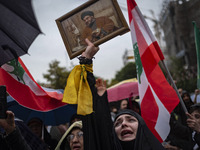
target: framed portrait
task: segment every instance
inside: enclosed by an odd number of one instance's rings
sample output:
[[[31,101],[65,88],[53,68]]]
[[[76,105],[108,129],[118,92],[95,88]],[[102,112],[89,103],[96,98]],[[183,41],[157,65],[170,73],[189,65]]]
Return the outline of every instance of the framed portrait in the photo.
[[[97,46],[119,35],[125,34],[125,33],[129,31],[129,28],[120,8],[117,2],[117,0],[89,0],[89,1],[71,11],[57,19],[56,18],[56,23],[60,32],[62,38],[68,53],[70,59],[72,59],[79,55],[85,50],[87,45],[85,41],[86,37],[87,38]]]

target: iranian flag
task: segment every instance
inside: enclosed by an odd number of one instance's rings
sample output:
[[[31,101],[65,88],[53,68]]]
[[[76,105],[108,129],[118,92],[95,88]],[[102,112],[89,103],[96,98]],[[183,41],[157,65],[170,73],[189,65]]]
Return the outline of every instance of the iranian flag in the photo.
[[[134,0],[127,0],[129,19],[132,40],[137,69],[138,79],[139,91],[141,110],[141,114],[147,125],[152,132],[157,138],[161,142],[166,139],[167,135],[169,134],[170,128],[169,124],[170,114],[179,102],[178,96],[175,91],[170,85],[167,81],[161,69],[158,64],[164,57],[159,46],[147,24],[136,3]]]
[[[14,60],[8,62],[0,67],[0,85],[5,85],[8,93],[21,105],[28,108],[39,111],[49,111],[65,105],[67,104],[62,102],[63,93],[58,90],[56,90],[42,87],[35,81],[30,73],[20,58],[19,57],[17,62],[14,58]]]

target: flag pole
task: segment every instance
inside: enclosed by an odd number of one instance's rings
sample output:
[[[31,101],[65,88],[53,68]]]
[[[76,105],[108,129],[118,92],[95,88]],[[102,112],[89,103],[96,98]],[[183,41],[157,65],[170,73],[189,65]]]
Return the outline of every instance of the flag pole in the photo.
[[[172,85],[174,88],[180,101],[182,107],[185,113],[187,112],[188,114],[188,111],[183,101],[181,96],[180,95],[176,86],[170,73],[163,60],[161,60],[161,62],[164,68],[163,68],[166,72],[169,77],[169,79],[172,84]]]

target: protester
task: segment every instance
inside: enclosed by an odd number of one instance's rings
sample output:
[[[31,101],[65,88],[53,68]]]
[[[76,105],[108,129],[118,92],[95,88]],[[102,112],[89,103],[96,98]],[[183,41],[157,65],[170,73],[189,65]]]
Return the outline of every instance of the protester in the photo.
[[[127,109],[128,107],[128,100],[126,99],[124,99],[120,101],[120,109]]]
[[[115,121],[115,127],[117,126],[121,128],[118,133],[118,131],[113,129],[113,123],[111,119],[110,111],[108,103],[106,88],[106,82],[104,82],[100,79],[97,79],[96,82],[92,72],[87,71],[87,78],[93,97],[93,111],[90,115],[85,115],[82,119],[83,124],[84,142],[84,149],[89,150],[118,150],[126,150],[126,148],[132,150],[160,150],[164,149],[161,144],[150,131],[143,120],[140,115],[136,113],[131,110],[126,110],[122,113],[117,114]],[[86,58],[85,63],[89,61],[92,62],[91,60],[96,53],[98,48],[93,45],[89,40],[85,40],[89,44],[85,52],[81,55]],[[133,127],[135,122],[130,118],[128,123],[124,120],[122,124],[119,123],[121,119],[120,118],[125,114],[135,118],[136,124],[135,129],[131,128]],[[124,139],[120,137],[127,137],[124,142]],[[134,147],[130,147],[130,143],[132,146]]]
[[[105,16],[103,16],[95,18],[94,16],[94,12],[90,11],[85,11],[81,14],[81,18],[85,23],[86,27],[85,27],[81,36],[81,39],[84,40],[87,38],[92,42],[94,42],[107,35],[117,29],[112,20]],[[83,40],[81,43],[84,44],[82,43],[86,44]]]
[[[193,106],[192,104],[190,111],[190,115],[188,112],[187,114],[188,118],[187,120],[187,124],[193,131],[193,138],[194,144],[193,149],[195,150],[199,150],[200,148],[200,104],[194,104]]]
[[[181,96],[182,96],[183,90],[182,88],[179,88],[178,91],[180,95]]]
[[[82,125],[82,121],[75,121],[68,129],[62,137],[55,149],[56,150],[83,150],[84,148],[83,136]]]
[[[38,136],[33,133],[30,129],[23,121],[16,118],[15,121],[16,126],[18,127],[20,131],[22,136],[23,136],[27,143],[31,148],[31,150],[49,150],[48,145],[43,142]]]
[[[111,108],[111,113],[110,111],[112,121],[114,121],[114,119],[116,115],[117,111],[118,111],[116,106],[111,106],[110,110]]]
[[[114,123],[114,137],[116,148],[118,150],[164,150],[164,148],[154,135],[151,132],[146,125],[146,124],[142,118],[139,114],[129,109],[121,109],[117,115],[116,115]]]
[[[15,123],[14,117],[14,113],[11,111],[6,111],[7,117],[6,119],[0,119],[0,127],[2,127],[3,128],[5,132],[4,134],[0,136],[0,146],[2,150],[31,150],[30,146],[28,145],[21,134],[19,129],[18,128]]]
[[[176,150],[176,149],[191,150],[192,148],[192,133],[186,122],[187,118],[187,117],[184,110],[183,109],[181,103],[179,103],[173,111],[172,111],[170,119],[170,132],[166,140],[164,141],[166,142],[164,145],[165,148],[171,150],[171,149]],[[187,92],[183,92],[182,97],[184,103],[189,112],[190,108],[190,107],[193,103],[190,98],[189,94]]]
[[[38,118],[33,118],[29,120],[27,124],[28,126],[35,135],[36,135],[43,141],[47,144],[50,150],[54,150],[58,142],[57,140],[51,138],[51,137],[42,121],[43,120],[41,120]]]

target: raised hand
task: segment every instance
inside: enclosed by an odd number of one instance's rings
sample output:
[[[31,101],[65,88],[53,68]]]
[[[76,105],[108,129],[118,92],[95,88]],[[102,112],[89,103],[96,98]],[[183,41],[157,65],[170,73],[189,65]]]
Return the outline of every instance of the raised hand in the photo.
[[[187,123],[188,127],[189,127],[193,130],[199,133],[200,133],[200,124],[197,118],[199,118],[200,120],[200,114],[194,114],[199,116],[196,116],[196,117],[188,113],[185,114],[188,116]]]
[[[86,38],[85,41],[87,44],[88,45],[86,49],[82,54],[82,56],[88,58],[88,59],[92,59],[94,55],[98,52],[99,48],[100,47],[97,47],[91,42]]]
[[[8,134],[15,130],[15,127],[14,114],[12,111],[6,111],[7,117],[6,119],[0,119],[0,125],[3,129],[4,127],[4,129],[6,132],[6,134]]]

